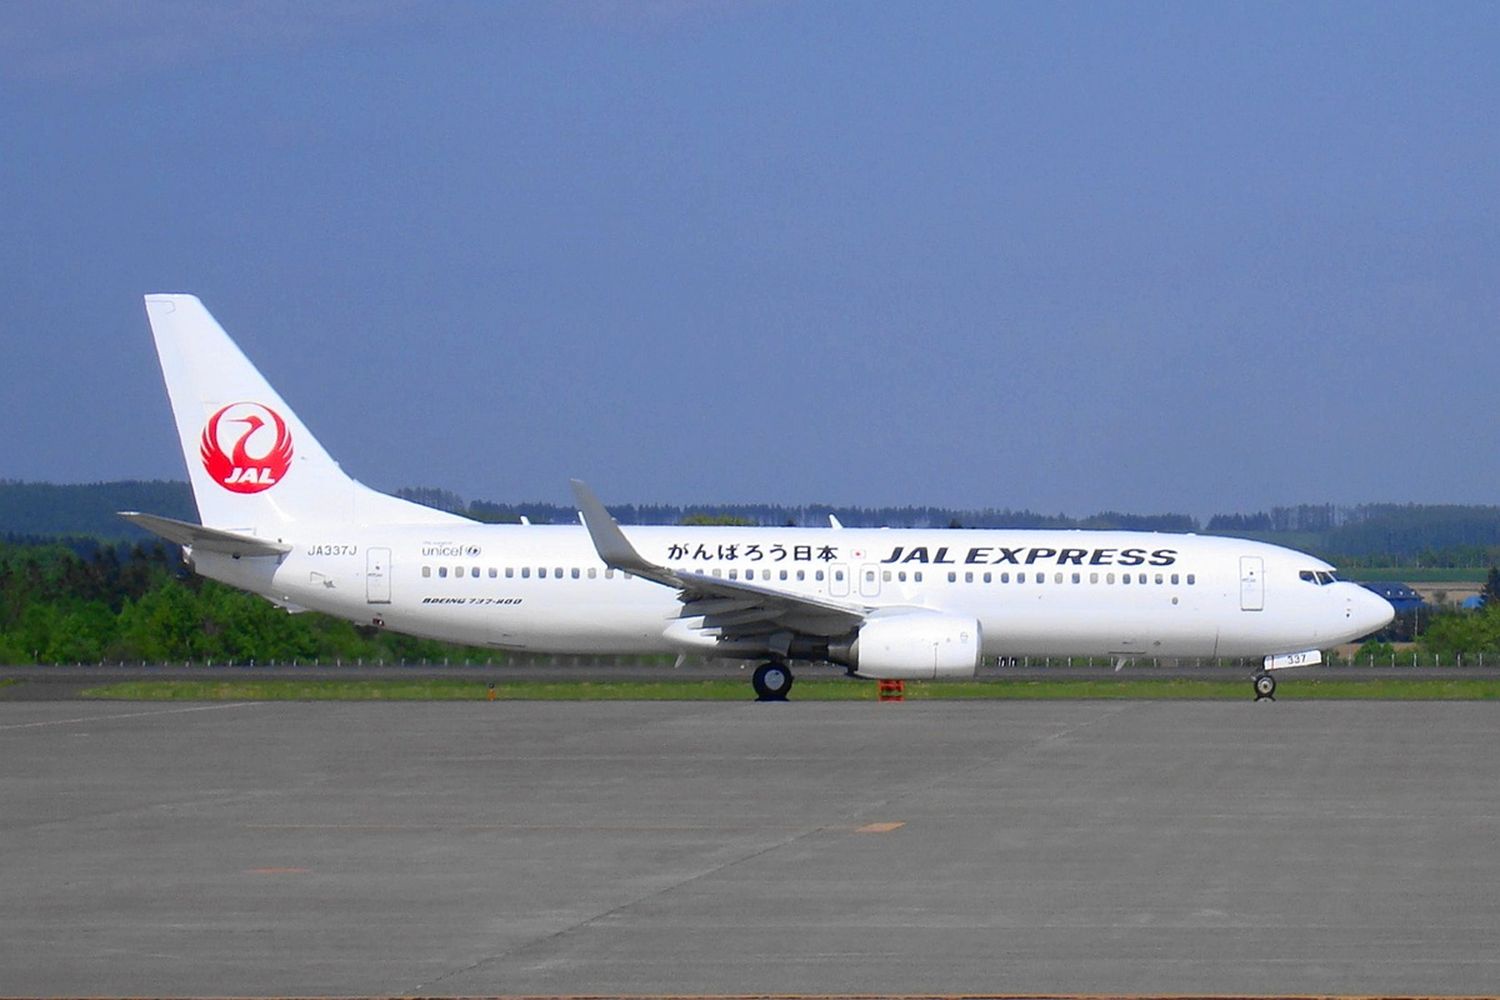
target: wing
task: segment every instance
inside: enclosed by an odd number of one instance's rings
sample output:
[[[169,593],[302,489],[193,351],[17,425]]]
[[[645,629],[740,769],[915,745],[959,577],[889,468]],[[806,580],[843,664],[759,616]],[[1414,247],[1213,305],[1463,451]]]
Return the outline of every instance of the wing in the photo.
[[[638,553],[609,512],[582,481],[571,481],[582,519],[601,560],[609,567],[676,589],[682,605],[679,628],[670,630],[688,642],[692,632],[706,640],[738,644],[761,645],[784,654],[794,636],[829,638],[846,635],[859,627],[872,609],[866,606],[783,591],[746,581],[727,580],[702,574],[682,572],[650,562]]]

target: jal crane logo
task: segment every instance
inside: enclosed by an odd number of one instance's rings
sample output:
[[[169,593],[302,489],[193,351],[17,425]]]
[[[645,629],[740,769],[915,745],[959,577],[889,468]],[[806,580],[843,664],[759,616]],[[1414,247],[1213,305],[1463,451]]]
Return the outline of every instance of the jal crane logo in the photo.
[[[202,434],[200,454],[206,470],[215,482],[227,490],[243,494],[257,493],[272,487],[284,477],[290,466],[293,450],[290,433],[283,418],[273,410],[261,404],[249,402],[238,402],[224,406],[210,417]]]

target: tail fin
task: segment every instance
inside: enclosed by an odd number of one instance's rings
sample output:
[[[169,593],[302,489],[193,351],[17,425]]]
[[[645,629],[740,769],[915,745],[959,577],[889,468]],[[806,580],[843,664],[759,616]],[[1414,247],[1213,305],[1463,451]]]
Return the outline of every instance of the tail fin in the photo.
[[[189,295],[148,295],[145,302],[201,521],[206,526],[272,535],[293,523],[455,523],[466,519],[376,492],[348,477],[286,403],[253,366],[196,297]]]

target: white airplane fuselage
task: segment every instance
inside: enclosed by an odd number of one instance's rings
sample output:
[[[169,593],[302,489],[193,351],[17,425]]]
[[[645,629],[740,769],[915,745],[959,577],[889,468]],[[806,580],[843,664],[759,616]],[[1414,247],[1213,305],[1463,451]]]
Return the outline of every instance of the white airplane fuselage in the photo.
[[[201,524],[140,512],[121,512],[136,524],[182,546],[198,572],[294,609],[311,609],[409,634],[499,649],[570,653],[697,653],[763,661],[751,680],[757,694],[769,700],[784,698],[793,680],[787,661],[810,660],[840,664],[859,676],[890,680],[972,677],[983,656],[1262,657],[1265,669],[1316,663],[1320,650],[1376,630],[1392,617],[1391,605],[1363,588],[1337,581],[1328,565],[1303,553],[1250,541],[1180,534],[1073,531],[620,526],[582,481],[572,483],[582,526],[487,525],[375,491],[350,478],[195,296],[148,295],[146,306]],[[1258,674],[1256,695],[1269,697],[1275,681]]]
[[[1355,583],[1329,582],[1332,566],[1299,552],[1254,541],[1182,534],[1094,531],[761,528],[639,526],[625,529],[643,556],[665,566],[873,608],[931,609],[974,617],[980,624],[983,656],[1252,657],[1326,648],[1365,635],[1390,620],[1389,604]],[[425,637],[504,649],[564,653],[675,653],[712,646],[682,627],[682,605],[673,589],[603,565],[584,527],[536,525],[354,526],[333,524],[282,538],[292,549],[278,561],[196,552],[192,558],[197,572],[285,604]]]

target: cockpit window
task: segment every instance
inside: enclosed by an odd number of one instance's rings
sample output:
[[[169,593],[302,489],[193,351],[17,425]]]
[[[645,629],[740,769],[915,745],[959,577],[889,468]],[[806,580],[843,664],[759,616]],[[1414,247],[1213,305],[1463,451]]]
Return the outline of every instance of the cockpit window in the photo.
[[[1318,586],[1325,586],[1337,582],[1337,577],[1335,573],[1328,571],[1323,571],[1301,570],[1298,575],[1300,580],[1313,583]]]

